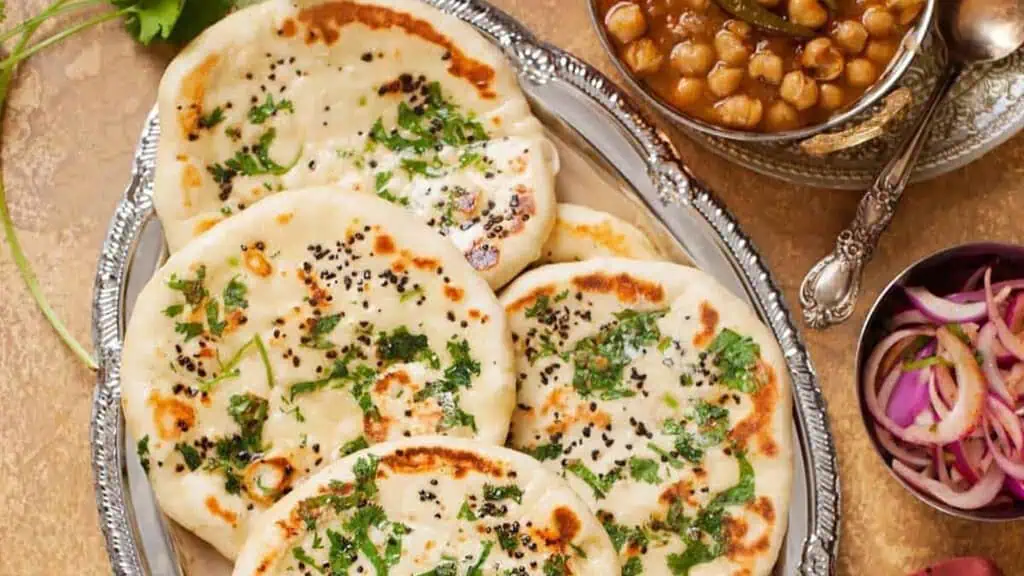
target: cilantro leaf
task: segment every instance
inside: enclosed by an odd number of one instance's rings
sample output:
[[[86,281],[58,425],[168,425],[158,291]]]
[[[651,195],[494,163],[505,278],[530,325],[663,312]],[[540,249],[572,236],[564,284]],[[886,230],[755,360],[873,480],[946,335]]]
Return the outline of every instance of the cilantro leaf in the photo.
[[[575,460],[568,463],[566,470],[575,475],[592,488],[596,499],[604,499],[615,483],[620,477],[622,469],[617,467],[604,474],[596,474],[579,460]]]
[[[228,14],[235,6],[236,0],[185,0],[182,4],[181,13],[174,25],[170,35],[167,40],[176,44],[186,44],[196,37],[202,32]],[[236,2],[242,4],[242,0]]]
[[[478,519],[476,515],[473,511],[469,504],[468,500],[464,500],[463,504],[461,506],[457,515],[457,519],[463,520],[474,521]]]
[[[631,457],[629,461],[630,475],[632,479],[652,484],[658,484],[661,480],[659,473],[659,465],[655,460],[635,457]]]
[[[563,453],[564,447],[559,443],[551,443],[549,444],[539,445],[531,449],[521,450],[525,453],[530,455],[539,461],[554,460],[560,457]]]
[[[273,95],[268,93],[266,99],[263,104],[257,106],[255,105],[250,108],[247,116],[250,122],[257,125],[265,123],[267,119],[275,115],[281,111],[286,111],[290,113],[294,113],[294,105],[289,99],[282,99],[276,102],[274,100]]]
[[[621,576],[640,576],[643,572],[643,565],[639,556],[631,556],[622,567],[621,572]]]
[[[183,312],[184,308],[184,304],[174,304],[169,306],[163,310],[163,314],[169,318],[173,318],[179,315]]]
[[[177,443],[175,446],[175,450],[181,454],[187,467],[190,471],[194,471],[199,468],[202,462],[202,459],[197,450],[192,446],[186,443]]]
[[[211,334],[218,336],[222,335],[227,325],[227,321],[219,321],[219,303],[215,300],[211,300],[207,303],[206,310],[206,315]]]
[[[137,442],[137,453],[142,467],[147,474],[150,472],[150,462],[149,458],[150,454],[149,447],[149,443],[150,437],[148,434]]]
[[[239,280],[237,276],[230,280],[223,290],[222,295],[224,301],[225,311],[230,311],[236,309],[244,309],[248,308],[247,293],[248,289],[245,283]]]
[[[748,336],[742,336],[729,329],[724,329],[714,340],[709,347],[707,352],[714,357],[714,363],[721,371],[720,382],[727,387],[745,393],[751,393],[755,392],[759,384],[756,373],[756,366],[760,351],[759,346]]]
[[[502,486],[497,486],[489,484],[485,484],[483,488],[483,495],[485,500],[492,501],[500,501],[510,499],[514,501],[518,504],[522,504],[522,490],[517,486],[513,484]]]
[[[179,0],[111,0],[112,4],[124,12],[125,27],[132,36],[144,45],[148,45],[155,39],[169,40],[177,22],[182,13],[184,3]]]
[[[344,444],[340,449],[340,455],[344,457],[369,447],[369,444],[364,436],[359,436],[359,437]]]

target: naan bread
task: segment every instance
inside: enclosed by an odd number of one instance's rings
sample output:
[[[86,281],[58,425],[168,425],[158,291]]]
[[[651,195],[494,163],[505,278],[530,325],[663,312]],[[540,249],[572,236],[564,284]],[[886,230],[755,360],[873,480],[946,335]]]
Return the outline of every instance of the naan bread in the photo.
[[[326,468],[268,511],[245,546],[233,571],[234,576],[271,576],[279,574],[373,574],[449,576],[518,576],[619,575],[616,554],[600,523],[562,479],[528,457],[511,450],[460,439],[418,438],[374,447],[348,457]]]
[[[597,258],[583,263],[543,266],[518,278],[502,295],[517,353],[518,398],[508,445],[541,458],[551,471],[561,472],[604,522],[627,574],[705,576],[731,574],[766,575],[771,571],[785,533],[792,478],[791,413],[790,381],[784,359],[770,332],[743,303],[701,271],[673,264]]]
[[[440,434],[473,437],[494,445],[504,442],[514,401],[511,346],[506,321],[491,289],[451,245],[407,212],[371,195],[339,195],[328,188],[281,193],[231,219],[174,254],[140,294],[127,329],[121,376],[123,405],[127,423],[164,512],[233,559],[247,535],[251,520],[310,474],[353,449],[407,436]]]
[[[198,235],[279,190],[336,183],[340,192],[374,194],[405,206],[451,240],[493,287],[501,286],[537,258],[554,222],[557,156],[528,105],[503,54],[465,23],[416,0],[270,0],[230,15],[206,31],[170,64],[159,89],[159,111],[163,122],[153,198],[173,253]]]
[[[554,229],[543,247],[541,260],[545,263],[556,263],[573,262],[603,257],[615,257],[642,260],[661,260],[661,256],[656,248],[642,231],[633,225],[611,214],[580,205],[559,202],[557,206],[557,215]]]

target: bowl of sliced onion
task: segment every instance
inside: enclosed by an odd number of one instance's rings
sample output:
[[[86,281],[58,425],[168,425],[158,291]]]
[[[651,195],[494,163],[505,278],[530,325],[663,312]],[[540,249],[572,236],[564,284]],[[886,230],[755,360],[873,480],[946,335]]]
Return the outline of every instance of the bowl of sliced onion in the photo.
[[[976,520],[1010,520],[1024,517],[1024,246],[988,243],[964,245],[939,252],[910,266],[881,293],[863,329],[857,356],[858,390],[865,424],[874,445],[897,479],[926,503],[949,514]]]

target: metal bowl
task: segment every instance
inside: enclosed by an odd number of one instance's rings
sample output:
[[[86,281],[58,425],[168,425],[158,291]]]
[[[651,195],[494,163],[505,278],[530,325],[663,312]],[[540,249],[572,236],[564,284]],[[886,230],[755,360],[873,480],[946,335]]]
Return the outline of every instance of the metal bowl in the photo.
[[[681,112],[651,90],[626,67],[619,56],[614,43],[605,29],[598,4],[600,0],[589,0],[589,8],[592,23],[602,44],[630,88],[649,104],[670,119],[686,128],[702,132],[709,135],[733,140],[749,142],[779,142],[804,139],[842,126],[868,110],[892,90],[906,71],[917,54],[933,24],[937,0],[926,0],[924,8],[915,27],[907,32],[896,54],[875,84],[852,106],[832,116],[826,122],[790,131],[767,133],[734,130],[709,123]]]
[[[899,311],[906,309],[908,303],[901,289],[906,286],[924,286],[936,294],[947,294],[960,291],[972,272],[983,266],[992,266],[994,281],[1020,276],[1024,266],[1024,246],[999,243],[972,243],[945,249],[918,261],[906,268],[882,292],[870,311],[860,336],[856,359],[857,391],[863,422],[877,454],[884,461],[892,476],[920,500],[935,509],[960,518],[982,521],[1006,521],[1024,518],[1024,503],[1015,501],[1011,504],[992,506],[977,510],[964,510],[950,506],[915,488],[891,469],[892,458],[881,445],[876,433],[874,421],[867,408],[862,379],[868,358],[878,342],[887,335],[885,321]]]

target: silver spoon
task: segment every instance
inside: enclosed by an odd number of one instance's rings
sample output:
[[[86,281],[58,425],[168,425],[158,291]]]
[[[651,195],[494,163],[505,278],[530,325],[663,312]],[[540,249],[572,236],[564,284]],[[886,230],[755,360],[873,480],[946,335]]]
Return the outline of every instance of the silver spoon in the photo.
[[[852,315],[860,291],[863,268],[872,257],[880,237],[891,221],[926,139],[934,113],[967,65],[998,60],[1009,56],[1024,43],[1024,0],[937,0],[939,42],[945,46],[948,55],[947,63],[924,110],[911,132],[860,202],[853,223],[839,234],[834,251],[816,264],[804,279],[800,291],[800,299],[806,321],[812,328],[821,329],[843,322]]]

